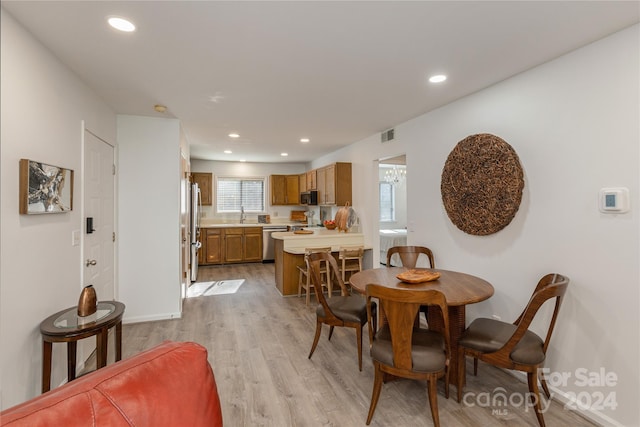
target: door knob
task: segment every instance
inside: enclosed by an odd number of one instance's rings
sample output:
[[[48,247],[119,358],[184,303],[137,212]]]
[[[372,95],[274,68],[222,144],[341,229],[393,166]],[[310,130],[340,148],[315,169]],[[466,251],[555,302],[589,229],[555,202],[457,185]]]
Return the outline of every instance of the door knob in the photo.
[[[86,261],[86,265],[87,267],[92,266],[94,266],[98,263],[96,262],[98,261],[94,260],[87,259]]]

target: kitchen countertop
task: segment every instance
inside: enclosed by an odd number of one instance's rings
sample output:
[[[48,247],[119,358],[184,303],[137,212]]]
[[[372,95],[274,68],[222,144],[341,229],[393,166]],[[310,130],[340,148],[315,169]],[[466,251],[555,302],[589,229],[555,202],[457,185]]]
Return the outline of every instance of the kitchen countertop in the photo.
[[[286,253],[294,255],[304,255],[305,253],[305,249],[307,248],[301,247],[292,247],[284,250]],[[333,252],[339,252],[342,246],[342,245],[338,246],[331,246],[332,253]],[[368,251],[372,250],[372,247],[370,246],[363,245],[363,250]],[[353,245],[355,246],[361,246],[359,245]]]
[[[220,223],[204,222],[200,224],[200,228],[222,228],[245,227],[252,227],[275,226],[301,226],[306,227],[306,224],[296,223],[292,222],[288,223],[264,223],[246,222],[241,224],[239,223]],[[317,228],[315,227],[311,227],[311,229]],[[316,227],[318,228],[323,228],[325,227]]]
[[[224,228],[247,227],[261,227],[265,225],[269,225],[270,224],[254,223],[241,223],[243,224],[237,223],[210,223],[208,224],[202,224],[201,223],[200,228]]]
[[[312,238],[317,238],[334,237],[338,238],[345,237],[343,238],[354,237],[363,237],[363,233],[346,232],[340,232],[336,229],[332,230],[329,230],[323,227],[304,227],[303,230],[313,231],[313,234],[297,234],[294,232],[278,232],[272,234],[273,238],[285,240],[289,239]]]
[[[328,230],[323,227],[311,227],[304,230],[312,230],[314,234],[296,234],[293,232],[275,232],[270,235],[277,242],[282,241],[281,250],[286,251],[294,248],[317,247],[328,247],[364,245],[364,234],[352,232],[340,232],[337,230]]]

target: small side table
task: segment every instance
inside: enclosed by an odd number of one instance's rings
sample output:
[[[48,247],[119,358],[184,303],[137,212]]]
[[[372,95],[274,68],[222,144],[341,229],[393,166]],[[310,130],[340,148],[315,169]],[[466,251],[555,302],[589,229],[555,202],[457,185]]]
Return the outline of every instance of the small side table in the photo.
[[[106,366],[107,362],[108,330],[115,326],[116,334],[116,362],[122,359],[122,319],[125,308],[125,304],[115,301],[102,301],[97,304],[97,310],[94,321],[83,324],[77,315],[77,306],[71,307],[54,314],[41,322],[40,329],[43,339],[43,360],[42,393],[50,391],[52,355],[52,343],[57,342],[67,342],[67,350],[68,382],[76,379],[76,360],[77,340],[96,335],[97,351],[97,369]]]

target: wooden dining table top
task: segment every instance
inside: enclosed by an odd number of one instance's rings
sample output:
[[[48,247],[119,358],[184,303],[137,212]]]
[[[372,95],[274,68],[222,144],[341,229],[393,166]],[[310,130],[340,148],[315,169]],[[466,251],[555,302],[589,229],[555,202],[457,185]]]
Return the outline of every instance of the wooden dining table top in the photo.
[[[349,280],[352,287],[355,291],[364,294],[368,284],[377,284],[391,288],[419,290],[437,290],[443,293],[449,306],[462,306],[486,300],[494,294],[494,287],[484,279],[465,273],[439,269],[416,268],[412,269],[404,267],[383,267],[373,269],[363,270],[352,275]],[[395,276],[409,270],[422,270],[440,273],[440,277],[432,281],[413,284],[403,282]]]

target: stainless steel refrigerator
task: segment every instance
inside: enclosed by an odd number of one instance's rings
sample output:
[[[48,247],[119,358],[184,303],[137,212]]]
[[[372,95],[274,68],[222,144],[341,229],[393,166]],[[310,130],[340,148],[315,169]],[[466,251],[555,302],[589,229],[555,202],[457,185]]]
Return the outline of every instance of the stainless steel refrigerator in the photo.
[[[190,225],[190,230],[191,250],[190,261],[191,281],[195,282],[197,278],[198,266],[198,251],[201,246],[200,237],[201,236],[200,229],[201,207],[202,207],[200,190],[198,184],[194,183],[191,186],[191,202]]]

